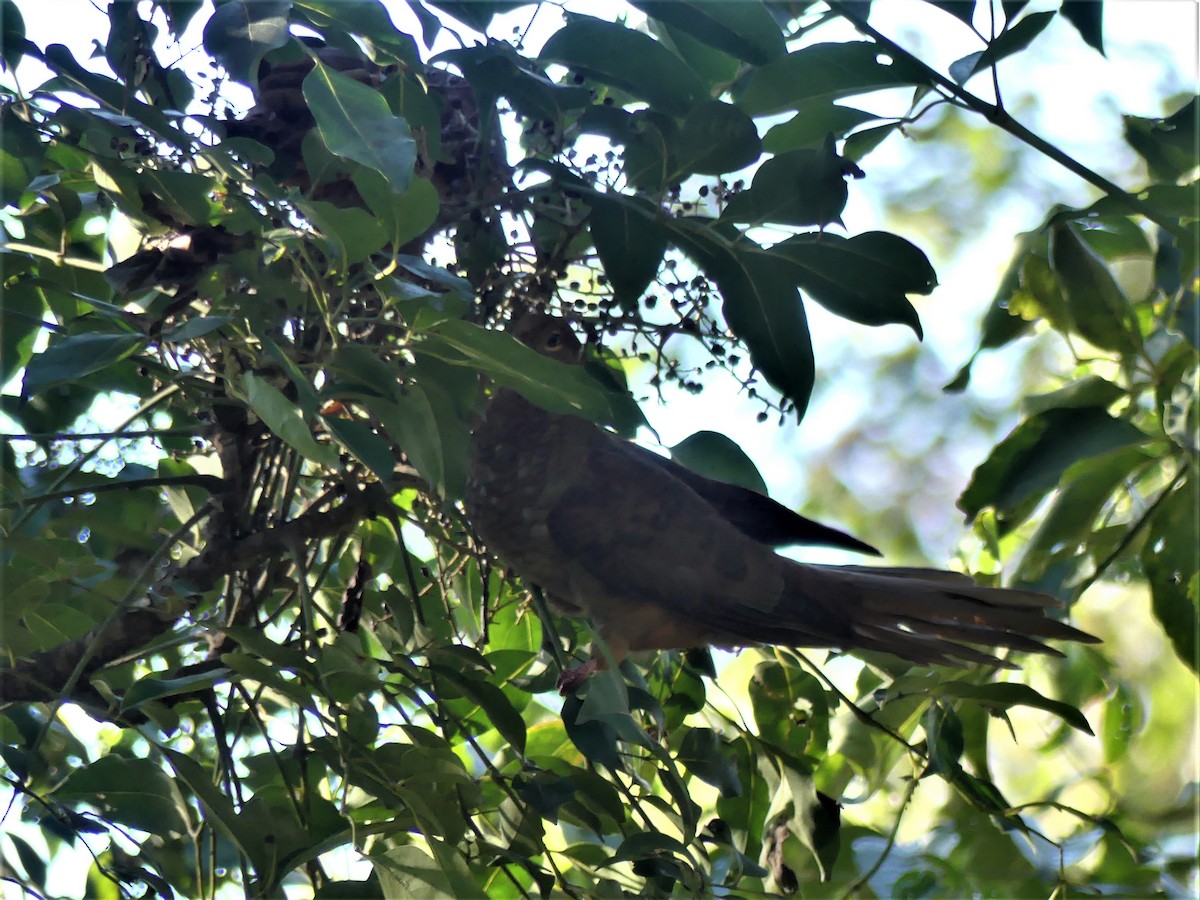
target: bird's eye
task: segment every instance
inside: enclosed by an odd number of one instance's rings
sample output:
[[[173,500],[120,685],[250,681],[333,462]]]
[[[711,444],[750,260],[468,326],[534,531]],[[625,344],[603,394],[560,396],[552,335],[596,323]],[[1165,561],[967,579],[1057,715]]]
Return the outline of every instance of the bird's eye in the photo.
[[[548,335],[544,343],[546,348],[551,349],[557,348],[562,343],[562,335],[555,333]]]

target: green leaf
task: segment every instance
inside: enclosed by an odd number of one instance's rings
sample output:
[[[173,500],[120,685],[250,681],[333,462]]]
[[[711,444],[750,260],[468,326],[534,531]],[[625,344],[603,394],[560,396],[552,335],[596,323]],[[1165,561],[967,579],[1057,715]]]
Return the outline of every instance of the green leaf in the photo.
[[[941,774],[946,777],[960,767],[959,761],[964,749],[964,735],[962,722],[952,707],[935,702],[930,704],[923,719],[929,757],[929,766],[924,774]]]
[[[708,85],[710,97],[722,94],[734,80],[742,65],[738,59],[698,40],[682,30],[652,17],[648,23],[651,33],[678,56]]]
[[[1194,472],[1189,472],[1188,477],[1172,491],[1154,513],[1149,524],[1147,539],[1141,553],[1141,561],[1150,584],[1153,613],[1174,646],[1178,657],[1195,671],[1200,672],[1200,647],[1196,641],[1200,631],[1200,614],[1196,611],[1200,600],[1200,581],[1196,551],[1200,537],[1197,532],[1196,510],[1200,507],[1200,493],[1197,489]]]
[[[1029,396],[1022,402],[1022,408],[1027,415],[1033,415],[1051,409],[1092,407],[1107,408],[1128,394],[1125,389],[1095,374],[1089,374],[1057,390],[1048,393]]]
[[[39,172],[45,152],[45,145],[34,127],[15,115],[13,106],[7,105],[0,109],[0,200],[6,205],[18,206],[21,195]],[[7,4],[2,11],[6,16],[12,7]]]
[[[1012,27],[1005,30],[982,51],[970,54],[951,64],[949,70],[951,76],[958,84],[963,84],[976,74],[995,65],[999,60],[1025,49],[1041,32],[1057,14],[1053,11],[1028,15]]]
[[[1043,577],[1051,560],[1061,558],[1072,559],[1082,553],[1098,517],[1114,497],[1114,493],[1132,472],[1149,461],[1146,451],[1138,447],[1131,447],[1086,459],[1067,468],[1057,494],[1037,529],[1024,548],[1017,576],[1018,581],[1031,584]],[[1049,585],[1039,582],[1039,587],[1058,593]]]
[[[1100,407],[1049,409],[1025,420],[996,446],[987,460],[977,468],[958,502],[959,508],[971,518],[987,507],[994,508],[1003,534],[1026,518],[1044,495],[1058,484],[1069,467],[1082,460],[1146,441],[1146,435],[1130,422],[1112,417]]]
[[[552,82],[544,73],[536,70],[507,43],[497,43],[448,51],[433,58],[435,63],[445,61],[452,63],[460,69],[476,91],[491,97],[502,96],[507,98],[514,111],[523,118],[561,123],[568,111],[585,108],[593,102],[587,87]]]
[[[416,385],[407,385],[389,400],[378,398],[367,398],[365,404],[370,411],[380,419],[388,433],[431,487],[441,495],[445,495],[445,473],[442,458],[442,439],[438,422],[426,392]]]
[[[722,216],[722,220],[734,222],[825,226],[839,221],[848,198],[847,177],[858,169],[838,155],[833,140],[827,138],[821,150],[795,150],[775,156],[763,163],[756,172],[750,189],[731,196]]]
[[[196,173],[155,169],[146,169],[138,173],[137,180],[141,192],[155,197],[183,224],[196,226],[209,223],[213,216],[214,204],[209,196],[219,187],[213,179]]]
[[[1064,0],[1059,11],[1062,16],[1073,24],[1084,41],[1102,55],[1104,55],[1102,27],[1103,13],[1103,3],[1098,0]]]
[[[189,342],[224,327],[234,320],[228,316],[196,316],[186,320],[178,326],[167,330],[163,335],[164,342],[173,343],[180,343]]]
[[[1196,132],[1200,107],[1200,96],[1193,96],[1191,100],[1171,115],[1163,119],[1124,116],[1125,138],[1132,148],[1146,160],[1152,177],[1167,184],[1177,183],[1196,167]]]
[[[392,115],[380,92],[318,62],[302,83],[303,93],[323,141],[333,154],[359,163],[379,172],[385,177],[393,193],[401,195],[407,192],[417,158],[416,145],[407,122],[403,118]]]
[[[250,407],[275,435],[303,456],[319,464],[332,468],[337,466],[337,453],[331,446],[317,443],[309,426],[299,408],[285,397],[280,391],[264,379],[250,372],[242,373],[241,384]]]
[[[520,714],[502,690],[494,684],[480,678],[472,678],[447,667],[437,666],[436,672],[465,698],[479,707],[496,730],[520,756],[524,754],[526,745],[526,726]]]
[[[600,134],[625,147],[624,162],[624,173],[631,186],[641,191],[656,192],[665,186],[668,177],[680,168],[673,154],[677,139],[674,121],[651,110],[640,110],[632,113],[614,107],[592,106],[579,118],[578,127],[583,132]]]
[[[72,335],[50,345],[46,350],[30,359],[25,371],[22,392],[25,397],[34,396],[53,385],[82,378],[130,356],[145,345],[147,338],[138,334],[87,333]]]
[[[393,62],[392,58],[380,57],[379,50],[383,49],[395,59],[415,68],[421,66],[421,59],[413,37],[397,29],[388,10],[380,0],[292,0],[293,13],[310,23],[317,31],[328,35],[330,31],[342,30],[361,37],[373,60],[381,65]]]
[[[802,302],[796,291],[790,266],[777,257],[760,250],[726,244],[713,230],[685,220],[678,225],[677,242],[717,284],[722,294],[724,316],[729,327],[747,346],[754,366],[772,385],[795,404],[797,417],[802,418],[810,397],[815,377],[815,366],[807,321]]]
[[[662,854],[671,855],[687,856],[687,849],[678,840],[667,835],[656,832],[638,832],[631,835],[623,840],[613,856],[602,865],[611,865],[621,862],[648,858]]]
[[[1130,354],[1135,352],[1135,327],[1131,322],[1130,305],[1102,258],[1085,243],[1076,228],[1069,224],[1060,224],[1051,232],[1050,261],[1076,331],[1091,343],[1100,348]]]
[[[708,728],[691,728],[685,734],[678,750],[677,761],[690,773],[719,789],[723,797],[734,797],[742,794],[742,786],[738,776],[736,763],[726,748],[725,742],[717,732]]]
[[[742,486],[764,495],[768,493],[767,486],[754,463],[741,447],[726,435],[711,431],[700,431],[690,435],[670,448],[671,455],[677,462],[706,477]]]
[[[829,102],[821,103],[806,104],[795,116],[783,123],[772,127],[763,138],[762,149],[773,154],[780,154],[792,150],[821,148],[830,134],[839,139],[862,124],[880,119],[878,115]]]
[[[531,401],[552,412],[573,414],[602,421],[611,415],[606,391],[585,374],[581,367],[569,365],[544,357],[502,332],[487,330],[468,322],[453,320],[440,323],[422,336],[421,350],[452,364],[471,366],[489,375],[502,385],[516,390]]]
[[[746,167],[759,158],[763,147],[752,119],[735,106],[721,101],[711,100],[698,104],[685,117],[678,139],[679,166],[683,172],[711,175],[719,175]]]
[[[137,680],[125,693],[121,700],[121,712],[129,712],[137,709],[146,702],[172,696],[195,693],[228,679],[228,672],[221,668],[193,675],[168,678],[158,678],[151,676],[145,676]]]
[[[754,65],[763,65],[787,52],[782,30],[764,4],[758,0],[632,0],[631,4],[649,16],[689,34],[701,42]]]
[[[643,292],[656,275],[668,243],[669,232],[662,223],[658,209],[640,198],[624,197],[615,200],[602,195],[594,195],[588,199],[592,210],[587,221],[597,251],[618,302],[626,311],[636,311]]]
[[[649,36],[619,24],[585,16],[572,15],[565,26],[554,33],[545,44],[538,59],[544,63],[559,63],[596,81],[616,87],[649,103],[650,107],[674,116],[682,116],[707,96],[705,85],[676,55]]]
[[[829,233],[799,235],[776,244],[769,252],[783,257],[793,264],[796,283],[807,294],[837,315],[868,326],[895,323],[909,325],[920,338],[922,331],[918,315],[906,296],[911,293],[929,295],[937,284],[935,272],[923,252],[904,239],[886,232],[869,232],[847,239]]]
[[[265,54],[286,44],[289,39],[288,28],[288,14],[292,5],[290,0],[227,0],[218,5],[204,27],[203,42],[205,50],[225,68],[234,79],[257,89],[258,65]]]
[[[928,84],[928,79],[918,67],[904,59],[882,62],[880,48],[872,42],[846,42],[842,43],[820,43],[797,50],[754,70],[739,91],[735,91],[735,103],[755,117],[804,108],[809,104],[899,86]]]
[[[19,8],[14,0],[4,0],[0,7],[0,57],[7,69],[12,70],[17,66],[24,54],[27,42],[25,23]]]
[[[187,833],[187,807],[165,771],[151,759],[125,758],[112,753],[92,763],[73,771],[52,795],[54,799],[67,803],[86,803],[95,807],[108,819],[149,833],[165,835],[171,832],[182,834]]]
[[[377,434],[365,423],[327,415],[324,420],[326,426],[340,444],[356,458],[374,472],[384,486],[390,486],[396,460],[388,443]]]
[[[429,5],[446,12],[455,18],[482,33],[486,32],[492,20],[496,15],[526,4],[528,0],[427,0]]]
[[[389,241],[389,236],[378,216],[358,207],[343,208],[327,202],[308,200],[299,200],[296,205],[329,242],[330,256],[340,257],[343,266],[349,266],[363,261],[382,248]]]
[[[1069,725],[1089,735],[1093,733],[1088,721],[1078,709],[1067,703],[1047,698],[1026,684],[994,682],[983,684],[975,684],[964,681],[953,681],[942,683],[930,689],[933,693],[947,697],[973,700],[993,708],[1004,709],[1019,705],[1040,709],[1056,715]]]
[[[30,362],[45,310],[45,304],[39,291],[25,278],[4,287],[4,302],[0,306],[0,384],[5,384],[22,368]]]

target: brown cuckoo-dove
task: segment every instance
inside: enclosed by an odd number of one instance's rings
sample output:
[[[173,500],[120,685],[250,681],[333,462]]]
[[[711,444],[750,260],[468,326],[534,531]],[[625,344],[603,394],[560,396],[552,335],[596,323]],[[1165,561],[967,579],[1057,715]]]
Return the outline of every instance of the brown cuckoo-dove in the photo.
[[[805,564],[777,555],[772,547],[793,543],[827,544],[867,552],[876,551],[846,534],[803,518],[759,493],[707,478],[625,440],[580,417],[547,412],[510,389],[496,389],[473,436],[466,502],[471,521],[487,546],[527,581],[540,586],[559,609],[589,616],[617,661],[634,651],[772,644],[881,651],[918,663],[952,663],[958,660],[1005,665],[983,648],[1002,647],[1057,654],[1042,639],[1096,641],[1093,637],[1045,614],[1058,601],[1034,592],[979,586],[967,575],[928,569]],[[582,362],[582,346],[564,319],[529,312],[514,326],[514,336],[541,354],[568,363]],[[596,652],[590,662],[563,673],[558,686],[567,694],[604,663]]]

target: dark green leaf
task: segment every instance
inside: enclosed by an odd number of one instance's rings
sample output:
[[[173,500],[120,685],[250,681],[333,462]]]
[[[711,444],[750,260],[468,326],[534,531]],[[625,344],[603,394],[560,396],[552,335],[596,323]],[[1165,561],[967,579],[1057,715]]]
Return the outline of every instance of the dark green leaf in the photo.
[[[896,323],[908,325],[921,338],[922,331],[918,315],[907,298],[907,293],[930,294],[937,284],[936,275],[925,254],[903,238],[884,232],[869,232],[849,239],[828,233],[799,235],[775,245],[770,251],[793,263],[796,283],[804,292],[838,315],[866,325]]]
[[[380,172],[386,179],[393,193],[403,195],[408,189],[416,161],[416,145],[406,120],[392,115],[381,93],[315,60],[313,71],[303,80],[303,93],[324,143],[334,154],[354,161]]]
[[[847,177],[857,172],[857,167],[839,156],[832,140],[827,137],[824,147],[819,150],[796,150],[775,156],[763,163],[755,173],[751,188],[731,197],[722,216],[723,220],[734,222],[825,226],[839,221],[848,198]]]
[[[994,448],[989,458],[977,468],[958,502],[959,508],[972,518],[987,506],[995,509],[1002,533],[1022,522],[1046,493],[1059,484],[1068,467],[1082,460],[1145,441],[1147,437],[1127,420],[1113,418],[1100,407],[1051,409],[1027,419]]]
[[[687,849],[678,840],[667,835],[655,832],[640,832],[632,834],[622,841],[615,854],[606,861],[605,865],[610,865],[625,861],[641,859],[662,854],[677,854],[686,857]]]
[[[1002,709],[1020,705],[1040,709],[1054,714],[1071,726],[1089,735],[1093,733],[1088,721],[1079,710],[1070,704],[1044,697],[1027,684],[995,682],[983,684],[975,684],[964,681],[953,681],[940,684],[931,689],[934,693],[947,697],[973,700],[991,707]]]
[[[24,397],[34,396],[49,387],[62,382],[76,380],[103,369],[133,354],[145,344],[146,338],[139,334],[85,333],[70,336],[49,346],[46,350],[33,356],[26,368],[22,391]]]
[[[1155,512],[1150,521],[1147,539],[1141,554],[1141,560],[1150,584],[1153,613],[1174,646],[1179,658],[1195,671],[1200,672],[1200,647],[1196,641],[1200,630],[1200,615],[1197,611],[1200,600],[1200,581],[1196,550],[1200,536],[1197,532],[1196,512],[1200,505],[1200,498],[1193,472],[1176,487]]]
[[[904,59],[880,62],[880,49],[872,42],[818,43],[798,50],[753,71],[740,92],[735,92],[735,102],[750,115],[757,116],[802,109],[808,104],[898,86],[927,84],[927,78],[918,67]]]
[[[1085,42],[1104,56],[1102,27],[1103,13],[1103,0],[1063,0],[1059,13],[1074,25]]]
[[[616,87],[649,103],[651,107],[671,115],[683,116],[707,95],[705,85],[682,61],[661,44],[644,34],[620,24],[584,16],[572,16],[567,25],[553,34],[545,44],[539,58],[543,62],[557,62],[596,81]]]
[[[374,473],[385,487],[390,485],[396,460],[388,443],[363,422],[344,419],[334,416],[324,417],[325,425],[341,445]]]
[[[1092,373],[1052,392],[1027,397],[1022,405],[1026,414],[1031,415],[1057,408],[1076,408],[1089,407],[1106,408],[1127,395],[1122,387]]]
[[[720,95],[733,82],[742,65],[738,59],[698,40],[682,30],[656,19],[650,19],[649,26],[652,33],[666,46],[674,51],[709,87],[710,96]]]
[[[6,69],[11,70],[17,66],[24,54],[28,43],[24,20],[19,8],[14,0],[4,0],[0,5],[0,57]]]
[[[383,65],[393,61],[388,58],[380,58],[378,50],[383,49],[394,58],[414,67],[422,65],[420,55],[412,37],[397,30],[387,9],[379,0],[292,0],[293,12],[323,34],[339,29],[362,37],[375,62]]]
[[[182,812],[186,807],[168,775],[159,765],[149,759],[129,759],[110,754],[71,773],[66,780],[53,794],[54,799],[69,803],[86,803],[99,809],[104,816],[122,824],[147,832],[165,835],[170,832],[185,833],[187,822]]]
[[[662,223],[657,208],[638,198],[612,198],[602,195],[595,195],[588,200],[592,210],[588,223],[595,246],[618,303],[627,311],[636,311],[641,294],[655,277],[667,246],[669,233]]]
[[[798,149],[817,149],[823,146],[828,135],[832,134],[839,139],[866,122],[878,120],[879,116],[856,109],[838,105],[832,102],[820,103],[807,104],[794,116],[786,122],[772,127],[763,138],[762,145],[763,149],[773,154],[779,154]]]
[[[221,668],[198,674],[169,678],[158,678],[151,676],[144,676],[137,681],[126,691],[121,703],[122,712],[129,712],[136,709],[146,702],[166,697],[199,692],[227,679],[229,673]]]
[[[926,773],[949,775],[959,768],[959,761],[964,749],[964,737],[962,721],[950,706],[935,702],[929,706],[923,719],[929,757],[929,765]]]
[[[1128,116],[1124,118],[1126,140],[1146,161],[1152,176],[1161,182],[1174,184],[1195,168],[1197,159],[1196,134],[1200,96],[1196,96],[1174,113],[1163,119]]]
[[[218,5],[204,27],[203,42],[205,50],[222,65],[234,79],[256,88],[259,64],[265,54],[286,44],[288,40],[288,14],[292,5],[290,0],[228,0]]]
[[[306,458],[323,465],[331,467],[337,467],[337,453],[330,445],[317,443],[311,429],[297,405],[288,399],[275,387],[263,378],[247,371],[242,376],[242,388],[245,392],[247,403],[274,434]]]
[[[677,444],[669,448],[672,456],[677,462],[706,477],[733,484],[737,484],[764,495],[768,493],[766,484],[754,463],[738,444],[725,435],[711,431],[701,431],[690,435]]]
[[[991,67],[1004,58],[1025,49],[1044,29],[1057,13],[1052,11],[1028,15],[1011,28],[1007,28],[994,40],[990,42],[986,50],[968,55],[950,65],[949,72],[956,82],[963,84],[978,72]]]
[[[1050,562],[1057,558],[1076,558],[1086,543],[1099,515],[1114,498],[1114,492],[1135,469],[1149,461],[1144,449],[1132,447],[1086,459],[1068,468],[1056,496],[1034,535],[1029,540],[1023,553],[1017,578],[1024,583],[1033,583],[1043,577]],[[1042,588],[1053,587],[1040,582]]]
[[[755,124],[746,114],[736,107],[724,102],[714,100],[703,102],[692,109],[685,118],[678,139],[679,165],[684,172],[714,175],[735,171],[749,165],[759,158],[762,147]]]
[[[802,418],[810,397],[815,375],[811,341],[803,305],[796,291],[791,266],[777,257],[759,250],[727,245],[709,229],[684,221],[677,232],[677,242],[717,284],[721,292],[725,319],[731,329],[749,348],[752,363],[772,385],[795,404],[797,417]]]
[[[357,207],[343,208],[324,201],[301,200],[296,203],[308,220],[329,240],[330,257],[341,258],[343,265],[348,266],[361,262],[379,250],[388,242],[389,236],[379,218],[366,210]]]
[[[0,106],[0,201],[7,205],[18,205],[20,197],[37,174],[46,148],[40,136],[34,127],[17,116],[12,105]]]
[[[679,169],[679,165],[674,156],[674,146],[678,144],[674,121],[645,109],[632,113],[614,107],[592,106],[579,119],[578,126],[581,131],[600,134],[625,147],[624,173],[632,186],[640,191],[656,191],[664,187],[668,176]]]
[[[677,761],[690,773],[719,789],[723,797],[734,797],[742,794],[742,786],[738,776],[735,760],[726,748],[725,743],[716,731],[706,728],[691,728],[684,736],[678,750]]]
[[[706,44],[754,65],[763,65],[783,55],[786,51],[782,30],[760,0],[633,0],[632,5],[654,18],[687,33]]]
[[[486,32],[494,16],[526,4],[528,0],[426,0],[429,5],[444,11],[465,24],[480,32]]]
[[[0,384],[5,384],[23,367],[30,361],[37,336],[40,331],[45,305],[41,295],[26,278],[4,287],[4,302],[0,306]]]
[[[512,703],[500,688],[483,679],[469,677],[445,667],[438,667],[437,672],[444,678],[463,696],[481,708],[491,724],[518,754],[524,754],[526,743],[526,728],[523,719]]]
[[[506,43],[494,43],[485,45],[449,51],[435,57],[434,62],[445,60],[457,66],[471,83],[474,89],[490,97],[505,96],[515,111],[524,118],[560,123],[567,111],[588,107],[592,102],[590,93],[585,87],[552,82],[543,72],[534,69]]]
[[[1130,321],[1129,303],[1105,263],[1083,240],[1075,228],[1067,223],[1053,229],[1050,246],[1050,261],[1076,331],[1097,347],[1126,354],[1134,352],[1134,327]]]
[[[468,365],[486,373],[504,386],[513,388],[530,400],[553,412],[579,415],[597,420],[605,420],[610,414],[606,391],[587,376],[581,367],[567,365],[540,355],[502,332],[486,330],[467,322],[451,320],[441,323],[422,336],[421,350],[454,365]]]

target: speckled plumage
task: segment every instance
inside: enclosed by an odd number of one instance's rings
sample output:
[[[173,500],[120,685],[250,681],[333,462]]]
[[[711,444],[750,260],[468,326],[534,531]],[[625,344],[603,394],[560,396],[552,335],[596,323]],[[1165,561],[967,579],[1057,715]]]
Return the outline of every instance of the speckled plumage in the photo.
[[[702,478],[581,418],[546,412],[509,389],[497,389],[473,438],[466,503],[471,520],[489,549],[565,609],[589,615],[617,658],[636,650],[775,644],[886,651],[918,663],[996,662],[995,656],[966,644],[1051,652],[1038,639],[1095,640],[1089,636],[1044,614],[1057,601],[1042,594],[977,586],[968,576],[936,570],[805,565],[775,554],[771,545],[812,540],[871,550],[850,537],[803,519],[754,492]],[[537,351],[565,362],[579,362],[583,350],[565,320],[529,313],[513,329],[516,336]],[[575,687],[596,665],[594,661],[579,679],[565,676],[564,689]]]

